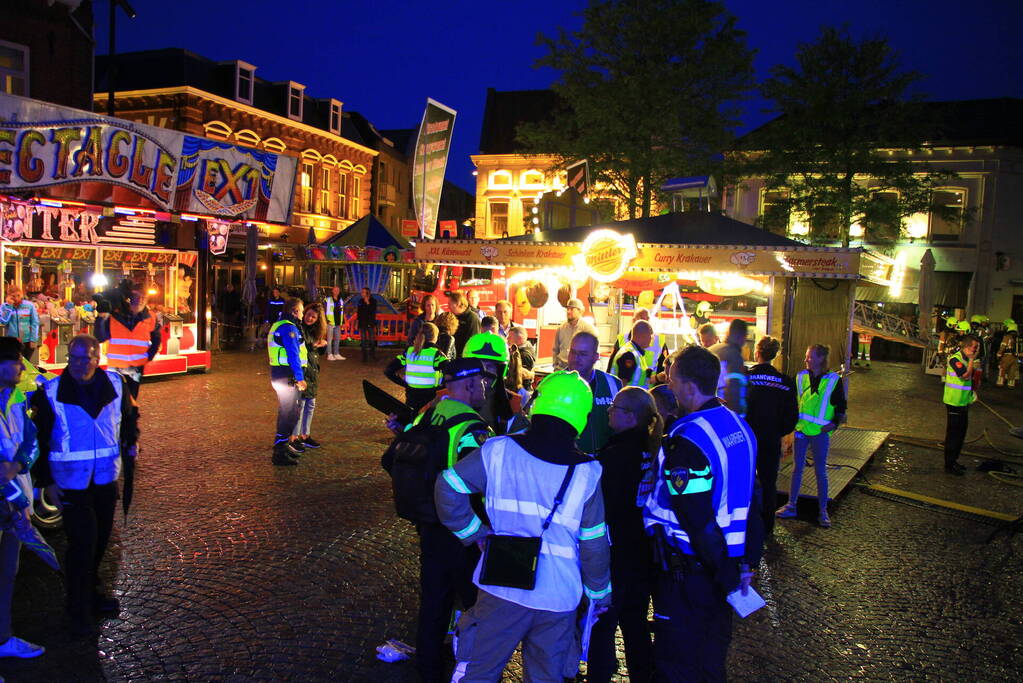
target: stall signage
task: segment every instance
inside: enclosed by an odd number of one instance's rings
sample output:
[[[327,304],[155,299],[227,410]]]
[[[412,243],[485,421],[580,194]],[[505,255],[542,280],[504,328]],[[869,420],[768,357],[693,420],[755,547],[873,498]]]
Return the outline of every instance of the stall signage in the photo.
[[[225,217],[288,223],[297,163],[295,158],[186,135],[182,133],[0,93],[0,190],[48,190],[48,195],[58,199],[86,201],[211,214]]]
[[[0,238],[6,241],[38,241],[92,244],[127,244],[150,247],[156,243],[157,222],[155,217],[141,214],[106,217],[93,208],[64,207],[60,208],[19,202],[0,202]]]
[[[623,235],[610,229],[602,229],[591,232],[583,243],[579,254],[574,259],[576,265],[584,269],[587,275],[598,282],[612,282],[621,277],[637,254],[636,244],[631,234]]]
[[[416,260],[439,263],[484,265],[567,266],[578,252],[577,245],[504,243],[481,240],[463,242],[455,241],[446,242],[420,241],[416,244],[415,253]]]
[[[177,252],[169,251],[139,251],[103,249],[103,261],[106,263],[140,263],[165,264],[173,264],[177,256]]]

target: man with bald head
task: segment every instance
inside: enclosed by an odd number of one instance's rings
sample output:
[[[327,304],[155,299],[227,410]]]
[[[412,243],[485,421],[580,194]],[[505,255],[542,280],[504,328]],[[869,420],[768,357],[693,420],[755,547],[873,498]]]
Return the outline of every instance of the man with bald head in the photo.
[[[654,369],[649,366],[646,350],[651,344],[653,337],[653,329],[649,322],[641,320],[634,324],[628,341],[622,345],[612,359],[612,372],[622,381],[625,386],[637,386],[648,389]]]

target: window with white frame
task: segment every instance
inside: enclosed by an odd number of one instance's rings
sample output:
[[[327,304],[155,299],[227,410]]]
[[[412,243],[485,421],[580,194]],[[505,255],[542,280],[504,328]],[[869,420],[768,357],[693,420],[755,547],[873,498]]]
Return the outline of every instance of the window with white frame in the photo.
[[[542,172],[534,169],[532,170],[527,170],[522,172],[520,182],[520,187],[529,188],[543,188],[544,178]]]
[[[288,116],[292,119],[301,121],[303,117],[304,91],[305,86],[299,84],[294,82],[289,82],[288,91]]]
[[[960,239],[963,230],[964,214],[966,203],[966,190],[959,188],[942,188],[933,192],[931,204],[935,207],[930,216],[930,238],[934,241],[954,241]]]
[[[490,173],[489,186],[492,188],[510,188],[512,184],[512,175],[510,171],[504,170],[497,170]]]
[[[325,166],[321,170],[321,182],[319,195],[320,199],[318,209],[318,213],[331,214],[331,203],[333,184],[333,169]]]
[[[236,61],[236,77],[235,82],[236,86],[235,99],[240,102],[251,105],[253,103],[254,83],[254,74],[256,67],[241,61]]]
[[[331,100],[330,104],[329,125],[330,132],[336,134],[340,134],[341,128],[341,103],[335,100]]]
[[[313,186],[314,165],[309,162],[302,162],[300,177],[300,210],[306,212],[312,212]]]
[[[362,177],[353,174],[353,182],[351,200],[351,207],[350,218],[356,218],[360,217],[360,207]]]
[[[348,206],[347,202],[348,192],[349,174],[343,170],[339,170],[339,177],[338,192],[336,198],[337,202],[336,206],[335,215],[341,218],[348,218],[347,210]]]
[[[0,92],[22,96],[29,96],[29,47],[22,45],[0,40]]]
[[[505,199],[490,201],[489,205],[490,221],[490,231],[492,235],[497,236],[505,235],[508,231],[508,220],[509,202]]]

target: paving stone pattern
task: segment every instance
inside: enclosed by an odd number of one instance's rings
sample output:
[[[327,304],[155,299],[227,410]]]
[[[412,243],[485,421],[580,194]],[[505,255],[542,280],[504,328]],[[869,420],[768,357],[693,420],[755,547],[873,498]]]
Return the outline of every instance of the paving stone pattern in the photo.
[[[306,454],[297,468],[273,468],[269,462],[275,406],[262,354],[218,354],[213,373],[148,382],[142,386],[143,436],[135,505],[126,524],[119,518],[104,570],[122,603],[122,619],[105,621],[98,639],[75,640],[64,634],[62,579],[24,552],[14,600],[14,632],[47,647],[47,654],[35,660],[0,660],[0,674],[10,681],[272,681],[415,681],[410,663],[386,664],[375,659],[374,647],[390,637],[413,641],[418,568],[414,532],[393,514],[388,481],[378,462],[388,440],[379,416],[361,402],[361,378],[382,379],[383,361],[369,367],[354,361],[324,363],[313,433],[325,447]],[[834,506],[832,530],[817,529],[808,507],[800,519],[782,521],[766,554],[758,584],[770,607],[736,625],[728,671],[732,680],[1015,680],[1023,666],[1023,579],[1019,570],[1021,537],[984,544],[992,525],[877,498],[852,487]],[[939,389],[910,366],[878,363],[852,379],[850,418],[858,426],[942,438],[944,418]],[[892,443],[883,449],[863,474],[882,483],[1006,512],[1023,508],[1019,491],[972,470],[962,479],[944,476],[938,451]],[[1023,449],[992,416],[978,417],[975,429],[989,426],[1003,448]],[[1023,422],[1017,397],[997,397],[1007,418]],[[504,680],[522,680],[516,661]],[[65,541],[58,531],[49,537],[62,550]]]

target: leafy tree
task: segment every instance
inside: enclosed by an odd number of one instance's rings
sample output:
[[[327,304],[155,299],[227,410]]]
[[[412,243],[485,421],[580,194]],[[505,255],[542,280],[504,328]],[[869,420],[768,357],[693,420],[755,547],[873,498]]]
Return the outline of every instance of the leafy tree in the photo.
[[[667,177],[708,173],[716,167],[718,154],[730,144],[739,117],[736,102],[752,85],[752,54],[723,3],[706,0],[593,0],[582,13],[583,27],[576,33],[560,30],[556,39],[540,35],[537,42],[547,48],[547,54],[536,62],[536,67],[551,67],[561,73],[553,88],[564,104],[546,122],[520,125],[517,136],[528,152],[556,154],[561,168],[576,159],[589,159],[593,181],[627,208],[629,217],[649,216],[657,189]]]
[[[778,117],[748,136],[743,146],[752,151],[739,156],[744,175],[766,177],[766,188],[773,196],[761,219],[766,228],[783,233],[793,218],[807,225],[811,242],[849,244],[851,226],[861,225],[869,241],[882,244],[899,239],[904,220],[916,212],[947,210],[932,206],[932,190],[954,174],[936,169],[925,172],[906,159],[906,152],[918,148],[936,122],[926,120],[926,107],[907,92],[920,76],[900,69],[897,57],[884,38],[855,42],[844,29],[825,28],[817,42],[798,47],[795,67],[776,66],[760,91],[773,105]]]

